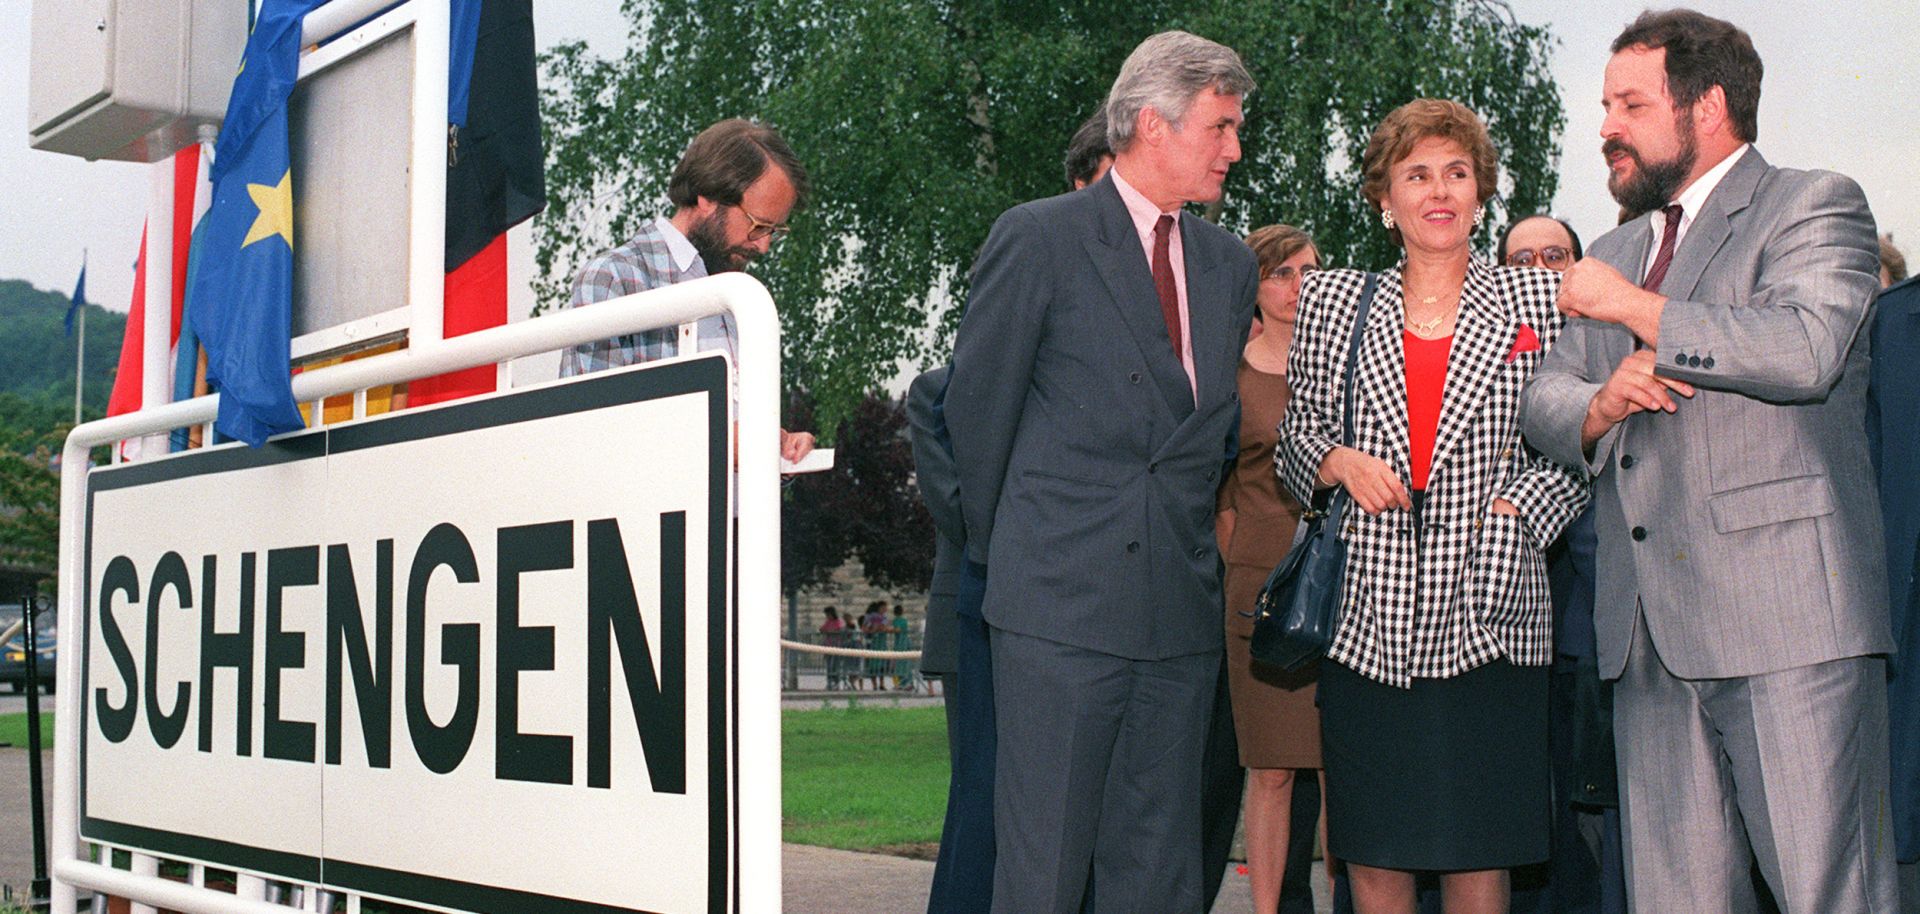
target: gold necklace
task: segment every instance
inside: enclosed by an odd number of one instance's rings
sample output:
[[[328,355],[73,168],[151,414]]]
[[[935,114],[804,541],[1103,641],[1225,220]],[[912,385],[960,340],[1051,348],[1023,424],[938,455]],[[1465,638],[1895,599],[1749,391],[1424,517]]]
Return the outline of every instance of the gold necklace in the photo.
[[[1409,330],[1422,337],[1427,337],[1436,332],[1441,323],[1448,317],[1453,309],[1447,309],[1429,320],[1416,322],[1409,317],[1403,317],[1404,323]],[[1432,306],[1440,300],[1439,295],[1421,297],[1420,301],[1423,306]]]

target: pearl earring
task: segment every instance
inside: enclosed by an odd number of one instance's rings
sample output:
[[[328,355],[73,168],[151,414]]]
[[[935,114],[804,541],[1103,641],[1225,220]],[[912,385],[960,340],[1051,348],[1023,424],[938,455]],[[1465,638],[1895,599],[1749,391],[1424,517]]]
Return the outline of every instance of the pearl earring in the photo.
[[[1485,211],[1484,206],[1477,206],[1474,212],[1472,225],[1476,228],[1481,226],[1485,216]]]
[[[1395,221],[1391,212],[1383,209],[1381,212],[1381,222],[1385,229],[1391,230],[1395,228]]]

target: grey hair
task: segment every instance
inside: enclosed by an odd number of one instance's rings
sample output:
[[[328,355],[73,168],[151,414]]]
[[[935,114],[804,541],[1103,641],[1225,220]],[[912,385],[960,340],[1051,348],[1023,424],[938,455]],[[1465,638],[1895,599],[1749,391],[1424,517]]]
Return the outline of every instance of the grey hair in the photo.
[[[1125,151],[1133,142],[1139,113],[1152,107],[1178,129],[1191,103],[1200,91],[1210,88],[1217,93],[1244,96],[1254,91],[1255,84],[1235,50],[1188,32],[1174,30],[1158,33],[1144,40],[1126,59],[1109,93],[1105,105],[1109,146],[1117,153]]]

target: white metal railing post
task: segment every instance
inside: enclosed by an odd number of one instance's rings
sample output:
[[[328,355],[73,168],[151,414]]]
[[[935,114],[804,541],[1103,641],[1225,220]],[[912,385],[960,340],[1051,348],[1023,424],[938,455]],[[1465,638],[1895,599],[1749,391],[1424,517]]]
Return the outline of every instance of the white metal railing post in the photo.
[[[185,277],[173,277],[174,246],[175,162],[171,157],[150,166],[150,188],[144,264],[144,280],[141,397],[142,406],[158,405],[171,399],[172,370],[168,357],[171,345],[173,285]],[[167,450],[166,438],[151,436],[140,444],[142,457],[150,457]]]
[[[738,580],[735,607],[778,606],[780,549],[778,459],[780,351],[778,318],[766,288],[746,274],[730,273],[469,333],[427,349],[407,349],[304,372],[293,379],[294,399],[302,402],[567,348],[578,344],[680,324],[720,313],[733,313],[740,331],[739,473]],[[737,616],[738,731],[772,740],[736,749],[741,868],[752,877],[739,879],[742,911],[780,910],[778,689],[778,630],[771,620]],[[79,887],[102,891],[150,905],[203,914],[286,914],[287,908],[263,902],[260,878],[241,872],[236,895],[154,880],[83,859],[79,852],[79,754],[84,731],[82,665],[66,662],[58,666],[58,714],[71,725],[56,728],[52,894],[56,911],[74,911]],[[62,452],[58,599],[61,611],[78,610],[74,623],[61,626],[62,638],[84,630],[85,524],[90,451],[93,447],[211,421],[219,410],[217,393],[85,423],[70,432]]]
[[[738,862],[740,867],[738,910],[779,911],[781,903],[780,805],[781,785],[779,704],[781,664],[778,619],[746,614],[780,606],[780,521],[779,484],[781,352],[778,317],[771,299],[761,288],[759,295],[744,299],[733,313],[739,332],[738,501],[735,612],[737,734],[763,741],[735,747],[740,830]]]

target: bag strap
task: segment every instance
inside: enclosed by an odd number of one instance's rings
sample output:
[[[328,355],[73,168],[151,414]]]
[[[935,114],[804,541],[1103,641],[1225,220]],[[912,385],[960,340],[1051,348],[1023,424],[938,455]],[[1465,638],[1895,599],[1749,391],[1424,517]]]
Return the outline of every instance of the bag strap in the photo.
[[[1375,296],[1378,273],[1367,273],[1350,338],[1346,361],[1343,392],[1342,433],[1341,444],[1350,448],[1354,445],[1355,377],[1358,358],[1371,305]]]
[[[1343,387],[1342,435],[1341,444],[1350,448],[1354,445],[1355,379],[1358,356],[1363,340],[1366,323],[1375,294],[1378,277],[1378,273],[1368,272],[1366,277],[1349,342]],[[1347,500],[1344,488],[1337,485],[1314,494],[1308,507],[1307,518],[1312,519],[1315,515],[1331,518],[1333,526],[1337,528],[1341,521]]]

